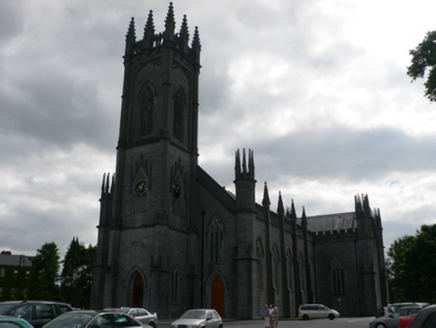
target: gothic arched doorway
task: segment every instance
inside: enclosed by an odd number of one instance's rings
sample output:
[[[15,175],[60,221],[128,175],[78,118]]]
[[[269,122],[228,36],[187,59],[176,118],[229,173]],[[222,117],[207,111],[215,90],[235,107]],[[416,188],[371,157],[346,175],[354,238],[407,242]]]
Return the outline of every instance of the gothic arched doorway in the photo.
[[[143,307],[144,283],[144,281],[141,275],[141,274],[138,273],[135,278],[133,286],[132,301],[132,307]]]
[[[216,277],[213,282],[212,284],[211,299],[211,308],[215,309],[219,314],[221,317],[225,317],[225,287],[223,282],[221,278],[220,277]]]

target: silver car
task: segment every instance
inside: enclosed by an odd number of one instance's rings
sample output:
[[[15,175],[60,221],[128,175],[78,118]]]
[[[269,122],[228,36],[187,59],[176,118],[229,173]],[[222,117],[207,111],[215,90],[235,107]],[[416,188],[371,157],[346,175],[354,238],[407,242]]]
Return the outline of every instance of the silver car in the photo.
[[[328,319],[333,320],[336,318],[340,316],[339,312],[333,309],[331,309],[321,304],[304,304],[299,307],[298,313],[298,317],[300,317],[304,320],[314,319],[321,318],[330,318]]]
[[[133,317],[137,320],[144,324],[150,325],[151,326],[155,328],[157,327],[158,319],[157,313],[152,313],[143,308],[142,308],[120,307],[122,308],[107,308],[103,310],[104,312],[111,311],[120,312],[128,314]]]
[[[65,313],[46,324],[43,328],[73,328],[78,327],[82,328],[103,327],[120,327],[127,328],[134,327],[151,328],[150,326],[143,324],[127,314],[118,312],[102,312],[98,313],[95,311],[71,311]]]
[[[216,312],[218,311],[211,309],[193,309],[185,312],[181,317],[181,318],[175,321],[171,324],[171,328],[223,328],[221,316]]]
[[[394,312],[382,317],[379,317],[370,322],[369,328],[395,328],[399,327],[400,322],[400,318],[413,315],[421,311],[422,307],[418,306],[405,306],[403,307],[397,308]]]

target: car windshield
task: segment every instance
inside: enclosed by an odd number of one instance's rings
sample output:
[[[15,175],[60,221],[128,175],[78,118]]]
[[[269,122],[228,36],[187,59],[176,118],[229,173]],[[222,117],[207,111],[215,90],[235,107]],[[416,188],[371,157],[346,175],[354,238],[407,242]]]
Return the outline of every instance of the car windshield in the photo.
[[[183,314],[181,318],[184,319],[190,318],[201,319],[205,319],[206,315],[206,311],[202,310],[189,310]]]
[[[65,328],[82,327],[86,325],[96,314],[91,312],[87,313],[68,312],[54,319],[43,327],[50,328]]]
[[[18,304],[0,304],[0,314],[4,314],[7,311],[13,307],[17,305]]]

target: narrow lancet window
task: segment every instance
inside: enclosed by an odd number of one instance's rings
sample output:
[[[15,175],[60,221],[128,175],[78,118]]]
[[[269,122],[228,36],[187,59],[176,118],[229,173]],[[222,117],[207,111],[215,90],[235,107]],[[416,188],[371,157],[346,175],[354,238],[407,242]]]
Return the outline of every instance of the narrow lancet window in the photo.
[[[339,295],[344,293],[344,268],[343,264],[339,259],[335,258],[334,258],[331,265],[331,270],[333,289],[333,294],[335,294]]]
[[[184,129],[185,103],[185,98],[182,89],[179,89],[176,94],[175,96],[174,103],[174,112],[173,133],[174,137],[179,140],[183,142],[184,140]]]
[[[153,119],[153,100],[154,98],[152,89],[147,85],[141,93],[140,102],[140,107],[141,105],[140,112],[140,136],[144,136],[148,135],[152,133]]]
[[[172,274],[171,281],[171,302],[173,303],[177,303],[178,301],[178,278],[179,280],[178,270],[179,269],[175,268]]]
[[[221,222],[217,217],[213,217],[209,229],[209,245],[210,259],[212,263],[222,263],[224,258],[223,247],[223,241],[224,231],[223,226]]]

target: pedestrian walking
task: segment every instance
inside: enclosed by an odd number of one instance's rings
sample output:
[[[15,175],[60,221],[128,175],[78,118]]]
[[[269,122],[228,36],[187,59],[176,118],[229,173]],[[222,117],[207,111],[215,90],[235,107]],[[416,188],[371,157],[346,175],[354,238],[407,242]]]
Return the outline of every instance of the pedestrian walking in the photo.
[[[270,328],[271,324],[270,312],[268,306],[268,304],[265,304],[264,314],[265,322],[265,328]]]
[[[268,311],[269,311],[270,321],[270,326],[268,327],[273,328],[274,328],[274,305],[272,304],[270,304]]]
[[[275,305],[273,310],[273,314],[274,328],[278,328],[279,311],[278,307]]]

